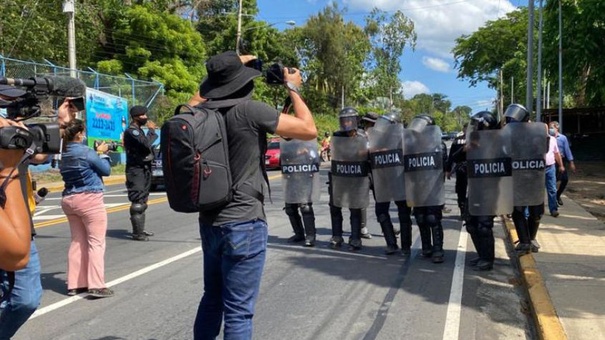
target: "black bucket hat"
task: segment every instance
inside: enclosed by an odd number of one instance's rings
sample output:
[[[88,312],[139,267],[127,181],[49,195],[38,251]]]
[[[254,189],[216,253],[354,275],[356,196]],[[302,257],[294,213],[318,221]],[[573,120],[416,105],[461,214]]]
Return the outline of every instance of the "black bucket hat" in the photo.
[[[235,93],[256,77],[260,76],[261,72],[255,69],[244,66],[236,52],[232,51],[228,51],[212,57],[206,62],[206,67],[208,75],[200,85],[200,95],[207,99],[223,98]]]
[[[22,96],[26,94],[27,92],[23,90],[13,86],[9,85],[0,85],[0,95],[2,95],[11,98],[17,98]]]

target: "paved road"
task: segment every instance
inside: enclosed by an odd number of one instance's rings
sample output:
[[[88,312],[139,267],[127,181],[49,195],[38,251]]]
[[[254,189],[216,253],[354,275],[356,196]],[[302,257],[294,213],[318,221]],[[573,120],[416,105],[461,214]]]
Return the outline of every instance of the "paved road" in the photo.
[[[502,225],[496,224],[497,261],[493,271],[485,273],[470,272],[464,262],[474,255],[474,250],[456,215],[452,181],[447,182],[447,205],[453,211],[444,218],[446,262],[438,266],[419,256],[419,235],[415,226],[413,252],[410,258],[383,255],[384,242],[371,205],[367,224],[375,238],[364,241],[364,249],[358,252],[334,251],[327,247],[330,231],[327,189],[322,193],[322,201],[315,204],[319,243],[314,249],[285,243],[292,232],[282,208],[281,185],[277,172],[270,172],[273,204],[266,204],[270,230],[268,255],[255,318],[255,339],[514,339],[532,338],[533,331],[522,309],[523,291],[516,285],[515,272],[508,257]],[[202,264],[196,214],[178,214],[171,211],[162,192],[153,193],[147,216],[147,228],[156,232],[151,242],[134,242],[129,239],[128,203],[122,184],[107,187],[106,203],[110,208],[106,260],[106,279],[117,295],[110,299],[88,300],[85,296],[67,297],[65,283],[66,255],[70,237],[68,225],[61,219],[60,198],[53,193],[40,206],[35,219],[38,226],[37,244],[41,255],[44,295],[41,307],[14,339],[192,339],[191,329],[202,290]]]

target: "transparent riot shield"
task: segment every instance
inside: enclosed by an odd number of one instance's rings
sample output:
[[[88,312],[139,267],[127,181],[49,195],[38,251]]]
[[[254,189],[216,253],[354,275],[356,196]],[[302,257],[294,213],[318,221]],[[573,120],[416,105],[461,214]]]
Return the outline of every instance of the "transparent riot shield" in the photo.
[[[369,205],[369,187],[370,183],[368,175],[369,171],[368,154],[368,141],[365,136],[357,135],[352,137],[341,137],[333,136],[331,142],[332,157],[331,164],[331,181],[332,203],[336,207],[360,209],[365,208]]]
[[[468,192],[468,208],[471,216],[491,216],[511,213],[513,209],[513,185],[510,136],[508,130],[467,131],[467,144]]]
[[[404,129],[404,154],[405,188],[408,205],[413,207],[434,206],[445,204],[444,190],[443,153],[441,145],[441,129],[437,126],[427,126],[420,132],[408,129]]]
[[[370,163],[372,174],[374,193],[376,202],[381,202],[400,201],[406,199],[405,190],[403,146],[403,124],[393,124],[373,128],[368,131]]]
[[[521,206],[538,205],[544,203],[545,187],[545,157],[548,147],[548,136],[546,127],[544,123],[509,123],[503,129],[509,132],[511,140],[511,150],[513,182],[514,206]]]
[[[297,139],[288,140],[280,139],[280,161],[282,173],[282,184],[284,192],[284,199],[285,203],[302,203],[317,202],[320,197],[320,178],[319,174],[320,158],[318,151],[318,145],[315,140],[307,141],[295,140]]]

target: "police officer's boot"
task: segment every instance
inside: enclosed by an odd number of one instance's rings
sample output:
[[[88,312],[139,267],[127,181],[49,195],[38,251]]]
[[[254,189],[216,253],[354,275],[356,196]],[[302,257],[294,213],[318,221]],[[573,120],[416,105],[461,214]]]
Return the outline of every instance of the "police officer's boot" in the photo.
[[[362,218],[361,209],[350,209],[350,213],[351,233],[349,240],[349,245],[350,250],[359,250],[362,248],[361,233],[361,226]]]
[[[531,253],[531,241],[529,233],[529,228],[527,218],[526,220],[524,209],[521,207],[515,207],[512,214],[512,217],[519,240],[519,242],[515,248],[515,252],[519,255],[523,255]]]
[[[437,222],[436,224],[431,225],[431,231],[433,240],[432,255],[432,263],[440,263],[444,262],[443,239],[443,229],[441,223]]]
[[[409,223],[400,223],[401,228],[401,232],[400,236],[401,238],[401,251],[404,256],[407,256],[411,254],[412,236],[412,225]]]
[[[384,236],[386,243],[385,255],[391,255],[397,252],[398,248],[397,243],[397,239],[395,233],[393,229],[393,225],[390,219],[386,215],[382,215],[378,217],[382,232]]]
[[[467,218],[466,200],[461,200],[457,202],[460,210],[460,220],[463,221],[463,224],[466,224]]]
[[[419,230],[421,238],[422,250],[422,256],[425,257],[431,257],[432,255],[432,250],[431,231],[430,227],[426,224],[422,223],[423,224],[419,224]]]
[[[531,251],[534,252],[538,252],[541,245],[537,242],[536,238],[540,223],[541,219],[542,218],[538,217],[530,216],[528,219],[528,227],[531,246]]]
[[[301,207],[302,218],[304,223],[304,230],[306,235],[305,239],[304,246],[308,247],[312,247],[315,245],[316,237],[316,232],[314,212],[311,203],[306,204],[302,204]]]
[[[470,260],[469,263],[472,266],[476,266],[481,259],[480,255],[481,251],[480,246],[478,234],[478,222],[477,217],[469,217],[469,218],[466,224],[466,229],[471,238],[473,245],[476,250],[478,256]]]
[[[343,225],[342,208],[336,207],[330,204],[330,214],[332,230],[332,236],[330,240],[330,247],[334,249],[340,248],[344,241],[342,236],[343,232]]]
[[[130,209],[130,217],[132,228],[132,239],[136,241],[149,241],[148,235],[145,234],[145,205],[138,203],[132,203]]]
[[[492,229],[487,227],[480,226],[478,232],[478,238],[479,248],[477,248],[479,253],[480,258],[473,270],[482,271],[487,271],[492,270],[495,257],[495,242]]]
[[[367,210],[366,208],[362,208],[361,211],[361,237],[366,239],[370,239],[373,237],[372,236],[369,232],[368,228],[367,227]]]
[[[301,242],[305,240],[304,230],[301,218],[298,212],[298,204],[289,204],[287,203],[284,209],[289,218],[292,228],[294,232],[294,235],[290,237],[287,241],[289,243],[294,243]]]

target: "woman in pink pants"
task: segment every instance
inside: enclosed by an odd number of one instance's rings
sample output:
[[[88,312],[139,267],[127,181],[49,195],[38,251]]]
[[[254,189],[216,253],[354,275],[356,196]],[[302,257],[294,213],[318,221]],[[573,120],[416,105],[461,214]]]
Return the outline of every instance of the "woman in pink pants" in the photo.
[[[69,222],[71,233],[71,241],[68,254],[67,285],[68,295],[72,296],[81,293],[87,292],[90,296],[98,298],[113,296],[113,291],[105,286],[104,269],[105,240],[107,228],[107,212],[104,205],[103,198],[104,185],[101,177],[109,175],[111,170],[109,158],[106,154],[99,154],[82,143],[85,135],[83,122],[78,119],[70,120],[65,126],[64,140],[67,145],[61,159],[60,171],[65,183],[65,188],[62,194],[62,208]],[[96,149],[100,152],[107,152],[107,145],[103,143]]]

